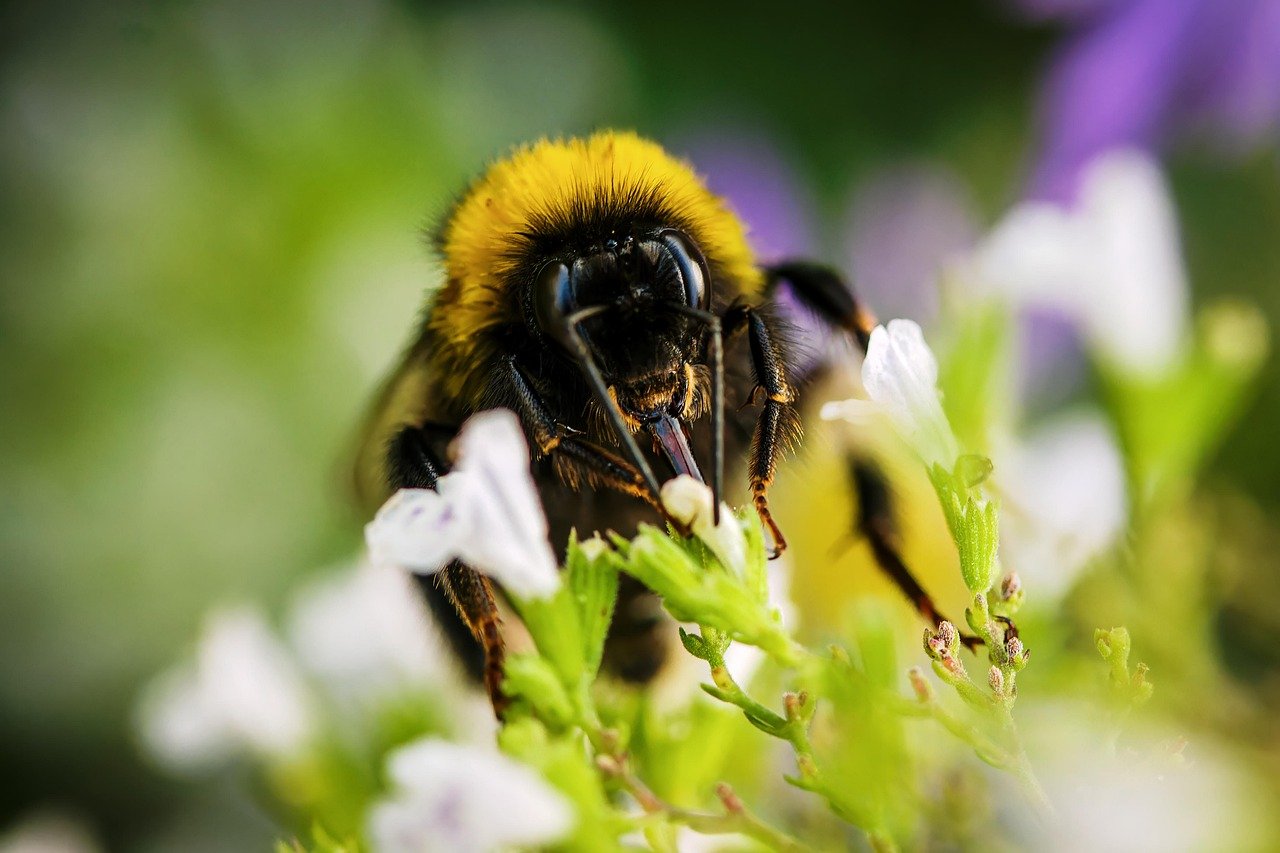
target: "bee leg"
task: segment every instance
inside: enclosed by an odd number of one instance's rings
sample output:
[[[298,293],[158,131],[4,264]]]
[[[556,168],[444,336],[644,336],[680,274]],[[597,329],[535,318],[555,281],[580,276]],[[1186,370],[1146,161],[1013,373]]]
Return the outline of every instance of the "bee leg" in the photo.
[[[496,715],[501,719],[509,702],[501,688],[505,658],[505,647],[500,628],[500,620],[491,583],[488,579],[459,561],[455,560],[433,575],[413,575],[421,590],[429,608],[467,672],[484,682]],[[432,445],[432,432],[438,433],[437,438],[449,439],[457,431],[435,426],[411,427],[402,430],[393,440],[389,449],[389,457],[392,485],[397,488],[418,488],[435,489],[438,479],[448,470]]]
[[[767,293],[772,294],[783,281],[787,282],[797,299],[816,314],[826,323],[851,334],[865,355],[871,332],[877,323],[875,316],[857,297],[853,289],[838,272],[828,267],[805,261],[788,261],[765,268]]]
[[[577,488],[585,481],[589,486],[610,488],[644,500],[662,512],[661,506],[642,473],[621,457],[584,438],[574,430],[559,422],[525,376],[513,358],[505,359],[501,392],[503,401],[514,409],[525,427],[537,454],[551,458],[558,476],[571,487]]]
[[[786,541],[769,508],[767,494],[774,478],[779,457],[796,442],[801,432],[800,420],[795,408],[796,393],[787,375],[786,364],[779,342],[764,318],[752,307],[736,304],[726,312],[723,322],[726,337],[745,327],[750,345],[751,360],[756,386],[763,395],[762,408],[755,427],[749,455],[749,475],[753,501],[757,513],[773,541],[771,558],[779,556],[786,547]]]

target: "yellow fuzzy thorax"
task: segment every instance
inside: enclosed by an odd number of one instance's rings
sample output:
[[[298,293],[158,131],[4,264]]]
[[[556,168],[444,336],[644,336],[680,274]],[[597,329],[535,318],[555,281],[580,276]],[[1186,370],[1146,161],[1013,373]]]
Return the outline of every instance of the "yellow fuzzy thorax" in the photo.
[[[723,200],[710,192],[690,167],[655,144],[630,132],[602,131],[584,139],[544,140],[519,148],[494,164],[469,188],[444,227],[440,240],[447,280],[432,309],[429,325],[437,340],[437,363],[450,396],[461,397],[473,370],[482,369],[485,330],[515,318],[520,305],[514,294],[505,292],[525,252],[536,238],[557,226],[584,224],[602,211],[625,216],[638,201],[671,217],[668,224],[684,229],[736,291],[748,296],[757,294],[763,283],[740,221]]]

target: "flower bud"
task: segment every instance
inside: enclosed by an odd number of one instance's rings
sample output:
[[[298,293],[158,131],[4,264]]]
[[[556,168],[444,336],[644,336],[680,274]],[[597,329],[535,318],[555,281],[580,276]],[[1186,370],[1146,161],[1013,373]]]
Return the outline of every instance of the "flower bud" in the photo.
[[[933,689],[926,679],[922,671],[919,667],[911,667],[908,671],[908,677],[913,690],[918,700],[923,703],[931,702],[934,697]]]
[[[967,678],[967,672],[961,660],[953,655],[946,655],[941,662],[945,669],[954,676],[959,679],[963,679]]]
[[[1003,697],[1005,688],[1005,679],[1003,673],[996,665],[990,667],[988,675],[988,682],[994,694],[998,697]]]
[[[936,660],[940,660],[947,655],[947,648],[946,644],[936,631],[930,629],[925,629],[924,634],[924,648],[929,657]]]
[[[1029,656],[1029,652],[1018,637],[1014,636],[1007,639],[1005,645],[1005,650],[1009,664],[1016,671],[1021,670],[1025,665]]]
[[[953,624],[945,620],[939,623],[938,630],[938,637],[944,644],[949,654],[954,654],[958,651],[959,643],[959,635],[957,630]]]
[[[1022,589],[1022,584],[1019,575],[1015,572],[1011,572],[1003,578],[1000,590],[1002,600],[1008,601],[1014,598]]]

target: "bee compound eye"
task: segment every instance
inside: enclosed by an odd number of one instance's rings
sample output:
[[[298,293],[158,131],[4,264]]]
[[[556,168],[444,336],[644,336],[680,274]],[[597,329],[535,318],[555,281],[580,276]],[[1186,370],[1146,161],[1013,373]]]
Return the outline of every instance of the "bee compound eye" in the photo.
[[[680,232],[672,230],[663,231],[659,238],[669,251],[679,271],[683,281],[686,304],[692,308],[706,309],[709,304],[709,280],[702,254],[691,240]]]
[[[575,307],[574,296],[569,268],[565,263],[553,262],[546,265],[538,274],[534,284],[533,304],[536,321],[542,331],[557,342],[567,347],[569,339],[566,319]]]

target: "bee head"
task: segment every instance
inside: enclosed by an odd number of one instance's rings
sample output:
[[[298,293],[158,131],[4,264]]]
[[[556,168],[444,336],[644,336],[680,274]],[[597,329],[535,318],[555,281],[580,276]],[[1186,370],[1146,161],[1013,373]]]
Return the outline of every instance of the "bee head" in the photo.
[[[600,242],[546,261],[533,281],[531,321],[539,334],[573,358],[580,358],[575,336],[587,347],[627,414],[642,420],[673,411],[686,398],[687,366],[699,358],[703,338],[699,323],[689,317],[687,309],[707,310],[711,300],[710,281],[704,256],[691,239],[676,229],[659,228],[608,237]]]

